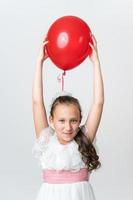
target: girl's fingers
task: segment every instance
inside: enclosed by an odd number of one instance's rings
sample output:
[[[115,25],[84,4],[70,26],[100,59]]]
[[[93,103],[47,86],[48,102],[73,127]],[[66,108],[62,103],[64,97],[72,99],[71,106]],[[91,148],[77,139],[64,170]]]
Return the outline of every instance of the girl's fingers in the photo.
[[[94,50],[94,48],[93,44],[89,42],[89,46],[93,49],[91,50]]]
[[[96,47],[97,46],[97,42],[95,36],[93,34],[91,35],[92,39],[94,45],[92,46]]]
[[[93,48],[94,48],[92,43],[89,42],[89,45]]]
[[[48,35],[44,35],[43,38],[43,43],[46,41],[48,41],[47,36]]]
[[[44,46],[45,45],[50,41],[45,40],[46,41],[43,41]]]

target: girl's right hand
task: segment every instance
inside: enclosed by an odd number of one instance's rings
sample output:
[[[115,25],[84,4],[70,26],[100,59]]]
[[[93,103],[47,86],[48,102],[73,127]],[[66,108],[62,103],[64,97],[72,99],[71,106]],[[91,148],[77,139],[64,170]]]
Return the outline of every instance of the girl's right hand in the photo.
[[[90,46],[92,50],[92,53],[89,57],[92,63],[98,62],[99,60],[98,52],[97,43],[95,36],[92,34],[91,38],[92,37],[93,44],[89,43]]]
[[[45,38],[41,46],[37,60],[38,62],[43,63],[48,57],[47,50],[46,49],[46,45],[48,42],[49,41]]]

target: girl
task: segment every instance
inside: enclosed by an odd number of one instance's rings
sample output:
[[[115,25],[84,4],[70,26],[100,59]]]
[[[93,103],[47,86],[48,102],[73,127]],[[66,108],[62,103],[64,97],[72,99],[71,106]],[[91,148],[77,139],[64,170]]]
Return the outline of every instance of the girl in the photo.
[[[93,45],[89,43],[92,49],[92,54],[90,57],[93,66],[94,72],[94,85],[93,100],[89,114],[85,123],[83,126],[80,125],[82,117],[81,108],[79,103],[77,99],[69,95],[62,95],[56,98],[53,102],[51,108],[49,120],[51,125],[49,126],[46,114],[43,98],[43,84],[42,75],[43,63],[48,56],[45,47],[46,41],[44,41],[42,46],[37,60],[35,74],[33,82],[32,98],[33,104],[33,115],[35,127],[36,135],[36,140],[33,152],[40,162],[42,169],[43,183],[37,196],[37,200],[95,200],[94,194],[89,181],[89,176],[93,169],[97,169],[100,165],[99,158],[93,145],[93,141],[95,137],[100,121],[103,108],[104,100],[104,93],[102,76],[101,72],[99,59],[98,54],[96,38],[92,34]]]

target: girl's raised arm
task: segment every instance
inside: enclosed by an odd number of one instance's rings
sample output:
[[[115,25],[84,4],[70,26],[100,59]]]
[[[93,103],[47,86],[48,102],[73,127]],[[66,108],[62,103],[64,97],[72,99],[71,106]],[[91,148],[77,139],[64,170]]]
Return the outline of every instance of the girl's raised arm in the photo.
[[[48,41],[44,41],[41,47],[38,58],[37,59],[35,71],[33,80],[32,95],[32,100],[33,116],[35,128],[36,134],[37,139],[40,135],[40,133],[44,128],[48,127],[48,122],[47,118],[46,111],[43,98],[43,72],[42,74],[43,68],[43,63],[47,58],[48,57],[47,54],[45,47],[45,46],[47,42]]]
[[[91,46],[92,50],[92,54],[90,57],[90,59],[93,65],[94,76],[93,81],[93,99],[89,114],[88,115],[85,125],[87,127],[88,133],[88,137],[91,139],[92,143],[94,139],[99,125],[102,113],[104,101],[104,89],[102,75],[101,70],[100,63],[98,55],[97,44],[95,37],[92,35],[93,42],[93,46],[92,44],[88,44]]]

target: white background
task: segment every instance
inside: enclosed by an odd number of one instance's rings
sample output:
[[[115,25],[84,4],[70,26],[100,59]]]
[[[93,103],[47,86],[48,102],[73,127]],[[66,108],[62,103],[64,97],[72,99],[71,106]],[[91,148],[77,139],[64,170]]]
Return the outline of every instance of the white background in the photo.
[[[65,15],[76,15],[86,21],[97,38],[100,58],[105,87],[105,101],[104,110],[101,123],[97,135],[97,141],[102,167],[97,171],[93,173],[90,180],[94,190],[97,200],[133,200],[133,158],[132,154],[133,150],[133,124],[132,119],[133,111],[132,107],[133,97],[133,82],[132,78],[133,74],[133,38],[133,1],[129,0],[81,0],[42,0],[34,1],[1,0],[0,3],[0,199],[5,200],[34,200],[41,185],[41,171],[36,160],[32,156],[31,151],[35,137],[35,133],[32,115],[32,83],[36,60],[38,52],[43,36],[55,19]],[[65,90],[70,92],[79,99],[82,106],[84,118],[83,122],[87,115],[92,96],[92,82],[93,68],[88,57],[80,66],[67,72],[65,79]],[[61,90],[60,84],[57,81],[57,77],[61,72],[50,60],[45,63],[44,81],[45,99],[48,114],[49,112],[50,102],[55,93]]]

